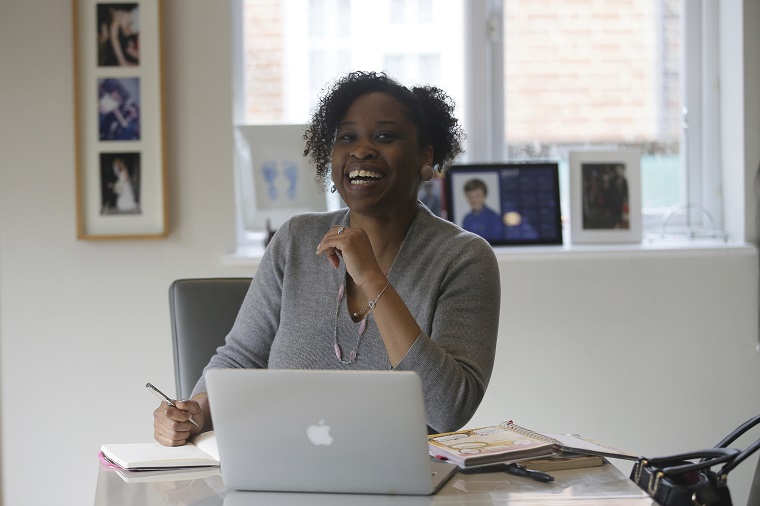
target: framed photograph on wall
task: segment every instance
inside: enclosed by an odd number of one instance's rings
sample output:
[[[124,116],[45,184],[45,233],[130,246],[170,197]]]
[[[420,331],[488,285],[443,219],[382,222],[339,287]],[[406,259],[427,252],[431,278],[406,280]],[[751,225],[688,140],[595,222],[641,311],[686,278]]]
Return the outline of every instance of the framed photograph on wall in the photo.
[[[73,9],[76,169],[77,233],[78,239],[123,239],[162,238],[167,236],[167,189],[164,139],[161,25],[161,0],[136,0],[118,3],[94,0],[72,0]]]
[[[636,151],[575,151],[569,153],[571,221],[571,242],[581,244],[600,243],[636,243],[641,241],[642,235],[640,166],[640,153]]]

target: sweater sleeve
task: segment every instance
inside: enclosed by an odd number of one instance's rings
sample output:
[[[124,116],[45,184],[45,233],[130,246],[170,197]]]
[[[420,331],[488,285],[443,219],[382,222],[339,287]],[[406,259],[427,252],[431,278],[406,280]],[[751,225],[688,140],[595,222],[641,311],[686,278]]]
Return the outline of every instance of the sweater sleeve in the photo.
[[[267,368],[270,350],[279,326],[284,275],[288,252],[290,221],[279,228],[266,250],[232,328],[225,340],[225,344],[217,349],[204,371],[214,368]],[[192,395],[206,391],[205,379],[202,375],[194,389]]]
[[[473,416],[483,397],[490,378],[494,362],[500,310],[500,280],[498,264],[491,246],[484,240],[473,237],[469,244],[453,257],[443,278],[435,307],[430,335],[423,330],[409,351],[395,369],[416,371],[422,379],[428,425],[436,432],[458,431]]]

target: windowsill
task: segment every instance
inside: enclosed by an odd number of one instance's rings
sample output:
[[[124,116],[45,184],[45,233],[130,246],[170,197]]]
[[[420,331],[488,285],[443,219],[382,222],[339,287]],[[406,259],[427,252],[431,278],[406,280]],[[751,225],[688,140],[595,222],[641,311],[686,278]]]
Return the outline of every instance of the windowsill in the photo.
[[[671,240],[661,239],[645,240],[640,243],[626,244],[569,244],[554,246],[495,246],[494,251],[498,260],[536,260],[585,259],[623,257],[679,257],[734,255],[749,255],[756,256],[758,252],[756,246],[750,243],[728,242],[717,239]],[[225,265],[234,266],[257,267],[265,250],[262,240],[262,245],[241,246],[234,252],[225,255],[223,261]]]
[[[714,239],[688,240],[645,240],[639,243],[615,244],[567,244],[559,246],[531,246],[509,247],[495,247],[494,250],[498,259],[520,260],[559,259],[580,259],[626,257],[680,256],[743,255],[757,255],[757,248],[753,245],[748,243],[728,242]]]

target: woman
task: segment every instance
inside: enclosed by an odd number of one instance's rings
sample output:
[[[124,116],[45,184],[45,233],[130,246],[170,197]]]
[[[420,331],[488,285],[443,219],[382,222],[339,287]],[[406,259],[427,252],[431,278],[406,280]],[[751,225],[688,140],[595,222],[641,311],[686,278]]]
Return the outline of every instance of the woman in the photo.
[[[389,369],[417,371],[423,383],[428,426],[435,432],[457,430],[471,418],[484,394],[493,365],[500,307],[499,272],[493,251],[485,240],[439,218],[417,201],[418,186],[461,152],[462,131],[452,114],[453,106],[444,92],[435,88],[405,88],[383,74],[356,72],[343,77],[323,96],[306,133],[306,154],[316,166],[318,177],[329,178],[349,208],[338,212],[298,215],[279,228],[265,252],[238,317],[223,347],[219,348],[207,368],[221,367],[323,369]],[[176,409],[163,405],[155,410],[154,437],[164,445],[181,445],[201,430],[189,422],[190,415],[205,430],[211,429],[204,379],[200,380],[190,401],[178,402]]]
[[[120,213],[135,213],[139,211],[135,195],[131,178],[128,170],[124,162],[120,158],[116,158],[113,164],[113,168],[117,179],[113,189],[114,193],[117,195],[116,204],[116,210]]]

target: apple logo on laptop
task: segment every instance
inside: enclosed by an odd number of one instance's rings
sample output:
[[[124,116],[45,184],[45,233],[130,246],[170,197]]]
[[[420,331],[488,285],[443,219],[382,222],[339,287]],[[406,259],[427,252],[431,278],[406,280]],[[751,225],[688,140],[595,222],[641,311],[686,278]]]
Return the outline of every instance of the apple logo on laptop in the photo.
[[[329,432],[331,428],[330,426],[324,424],[324,420],[320,420],[318,425],[310,425],[307,429],[307,435],[310,441],[315,445],[329,445],[334,441]]]

